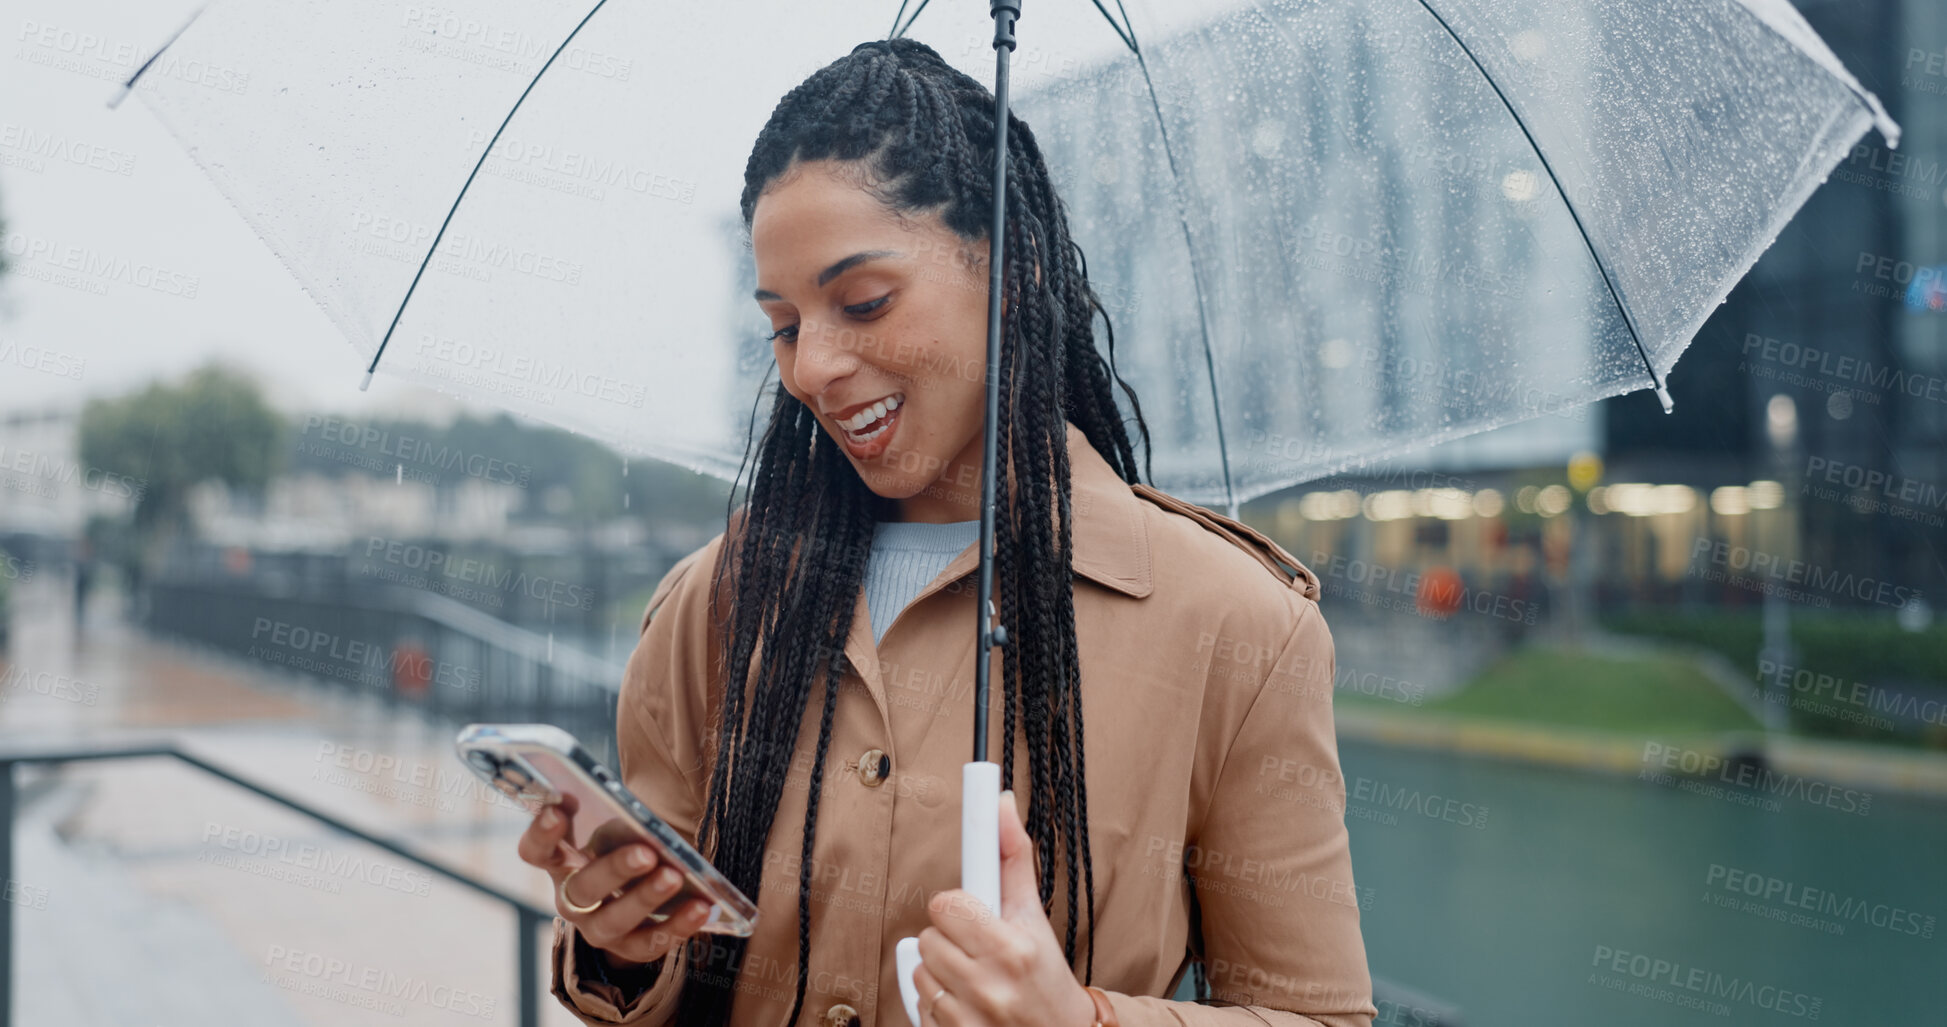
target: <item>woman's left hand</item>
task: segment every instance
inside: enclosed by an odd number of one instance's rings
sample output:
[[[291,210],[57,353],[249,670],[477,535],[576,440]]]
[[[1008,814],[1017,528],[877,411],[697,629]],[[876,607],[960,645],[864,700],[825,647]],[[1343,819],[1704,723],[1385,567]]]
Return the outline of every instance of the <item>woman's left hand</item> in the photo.
[[[1000,807],[1001,909],[998,918],[964,888],[939,891],[927,905],[933,924],[917,935],[922,963],[914,973],[923,1027],[1086,1027],[1095,1021],[1095,1005],[1074,975],[1040,903],[1032,843],[1023,826],[1012,791],[1002,792]]]

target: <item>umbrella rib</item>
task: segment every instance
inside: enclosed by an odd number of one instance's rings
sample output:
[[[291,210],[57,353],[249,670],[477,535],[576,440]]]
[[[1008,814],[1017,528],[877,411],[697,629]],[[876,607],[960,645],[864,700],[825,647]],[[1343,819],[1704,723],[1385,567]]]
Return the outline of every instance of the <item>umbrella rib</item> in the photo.
[[[1183,185],[1165,123],[1143,55],[1130,41],[1147,88],[1169,166],[1176,199],[1179,224],[1184,235],[1194,290],[1196,294],[1200,336],[1211,393],[1228,513],[1234,520],[1237,516],[1238,506],[1233,487],[1221,406],[1221,393],[1215,368],[1205,308],[1205,297],[1183,196]]]
[[[1420,6],[1427,11],[1470,60],[1496,94],[1522,133],[1553,184],[1594,262],[1642,360],[1665,413],[1673,411],[1673,401],[1647,353],[1639,334],[1633,314],[1618,292],[1609,268],[1594,244],[1573,202],[1563,187],[1547,156],[1522,117],[1493,76],[1489,74],[1468,45],[1428,0],[1417,0]]]
[[[481,154],[451,206],[419,266],[387,329],[366,371],[360,386],[362,392],[368,387],[401,317],[457,210],[501,135],[522,104],[553,63],[594,15],[606,4],[607,0],[599,0],[563,39],[513,104]]]
[[[1132,25],[1125,31],[1123,25],[1118,23],[1103,6],[1101,0],[1092,0],[1093,4],[1109,23],[1112,28],[1130,50],[1140,56],[1140,51],[1135,39]],[[1118,9],[1122,12],[1124,24],[1129,22],[1127,12],[1120,0],[1116,0]]]
[[[195,9],[178,29],[126,79],[113,98],[107,104],[112,109],[117,108],[122,100],[134,87],[138,81],[161,56],[200,16],[208,5],[200,5]]]
[[[930,0],[922,0],[914,10],[912,16],[906,19],[903,27],[899,23],[909,0],[901,0],[899,10],[895,15],[893,29],[888,38],[902,38],[926,7]]]

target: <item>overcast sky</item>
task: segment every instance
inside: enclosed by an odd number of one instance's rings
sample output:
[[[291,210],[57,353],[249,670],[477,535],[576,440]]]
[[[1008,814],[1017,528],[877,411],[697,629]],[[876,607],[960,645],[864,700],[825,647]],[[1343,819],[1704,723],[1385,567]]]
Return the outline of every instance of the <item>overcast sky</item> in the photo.
[[[88,396],[124,391],[160,376],[178,376],[206,359],[220,356],[256,371],[278,404],[290,409],[405,410],[443,418],[462,405],[437,393],[379,377],[361,394],[362,360],[142,103],[133,99],[112,112],[105,104],[130,66],[175,31],[196,4],[185,0],[6,0],[0,22],[0,215],[7,223],[0,245],[15,269],[0,281],[0,412],[72,407]],[[128,272],[63,272],[62,262],[112,268],[126,261]]]

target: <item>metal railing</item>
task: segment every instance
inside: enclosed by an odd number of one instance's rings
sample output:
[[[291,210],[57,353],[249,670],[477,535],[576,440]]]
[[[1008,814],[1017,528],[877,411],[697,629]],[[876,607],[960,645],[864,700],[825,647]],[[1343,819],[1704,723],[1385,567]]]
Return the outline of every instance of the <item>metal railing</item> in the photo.
[[[555,915],[465,873],[415,853],[393,841],[374,835],[308,804],[265,787],[167,743],[103,748],[0,752],[0,881],[13,881],[13,838],[17,793],[14,769],[19,764],[60,764],[72,762],[166,757],[179,760],[449,879],[483,895],[507,904],[515,913],[518,942],[517,962],[519,1027],[540,1027],[540,958],[537,931],[550,923]],[[0,972],[0,1027],[12,1027],[13,950],[12,903],[0,901]]]
[[[149,585],[147,628],[249,660],[256,668],[297,673],[453,722],[545,722],[570,730],[598,759],[613,762],[614,714],[624,668],[482,612],[451,597],[405,587],[382,585],[285,595],[253,589],[246,584],[159,581]]]

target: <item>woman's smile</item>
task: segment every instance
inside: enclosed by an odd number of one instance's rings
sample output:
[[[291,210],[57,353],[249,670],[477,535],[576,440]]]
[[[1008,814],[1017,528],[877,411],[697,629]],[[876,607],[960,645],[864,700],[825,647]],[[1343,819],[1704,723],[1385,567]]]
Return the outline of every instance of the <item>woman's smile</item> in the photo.
[[[904,392],[896,392],[886,397],[849,409],[845,416],[833,418],[848,449],[855,458],[862,460],[875,459],[887,449],[899,422],[905,399]]]

